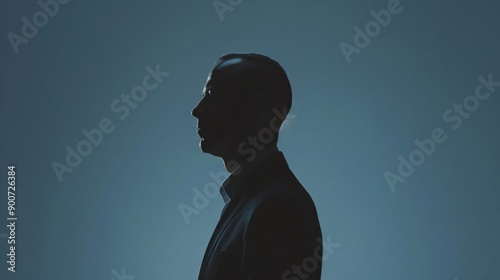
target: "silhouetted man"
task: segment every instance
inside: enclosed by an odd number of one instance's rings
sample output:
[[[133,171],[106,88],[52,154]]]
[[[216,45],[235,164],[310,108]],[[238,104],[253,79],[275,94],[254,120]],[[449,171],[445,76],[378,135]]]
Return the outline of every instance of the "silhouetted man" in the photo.
[[[199,276],[199,280],[278,280],[282,279],[299,280],[304,279],[319,280],[321,273],[322,247],[322,236],[316,210],[312,199],[290,170],[283,155],[276,146],[280,127],[290,109],[292,100],[290,83],[282,67],[275,61],[263,55],[251,54],[229,54],[220,58],[209,75],[203,93],[203,97],[192,113],[198,120],[198,133],[201,138],[200,146],[203,152],[222,158],[226,168],[231,174],[221,187],[221,194],[226,204],[205,253]]]

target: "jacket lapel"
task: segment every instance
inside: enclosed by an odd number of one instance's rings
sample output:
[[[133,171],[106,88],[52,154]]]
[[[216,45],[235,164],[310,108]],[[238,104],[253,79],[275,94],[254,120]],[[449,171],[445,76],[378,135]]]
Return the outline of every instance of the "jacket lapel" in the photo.
[[[221,218],[218,223],[210,240],[202,262],[202,266],[200,271],[200,275],[199,279],[203,279],[203,275],[211,255],[222,235],[229,224],[234,217],[236,215],[246,202],[245,198],[238,201],[230,201],[226,208],[222,212]]]
[[[263,164],[261,164],[251,172],[253,175],[247,176],[245,181],[239,180],[233,180],[232,183],[242,184],[234,198],[224,208],[222,212],[221,217],[212,235],[204,255],[199,276],[199,280],[203,279],[205,270],[211,255],[225,230],[234,217],[252,196],[252,194],[258,192],[261,187],[259,182],[269,176],[273,169],[287,167],[287,165],[282,153],[279,152],[272,156]],[[257,177],[253,174],[258,174]]]

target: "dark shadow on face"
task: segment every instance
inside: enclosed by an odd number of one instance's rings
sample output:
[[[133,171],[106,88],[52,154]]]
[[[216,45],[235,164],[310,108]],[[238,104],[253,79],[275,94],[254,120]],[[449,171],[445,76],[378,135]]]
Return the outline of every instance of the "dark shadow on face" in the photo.
[[[257,132],[260,127],[264,127],[268,122],[273,107],[280,106],[291,106],[291,94],[290,85],[285,73],[279,64],[267,57],[254,54],[232,54],[221,57],[209,75],[203,91],[202,101],[192,110],[192,115],[198,119],[198,133],[201,138],[200,147],[202,151],[220,157],[236,157],[237,146],[249,136]]]

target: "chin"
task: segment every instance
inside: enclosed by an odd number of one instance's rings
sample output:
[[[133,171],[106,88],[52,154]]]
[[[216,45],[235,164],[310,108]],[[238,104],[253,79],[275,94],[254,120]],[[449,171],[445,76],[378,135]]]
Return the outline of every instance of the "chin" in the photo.
[[[199,146],[203,153],[208,153],[212,154],[214,145],[208,141],[201,138]]]
[[[199,145],[202,152],[210,154],[216,156],[220,157],[222,153],[221,152],[220,146],[223,146],[219,144],[221,143],[215,143],[205,140],[207,139],[202,139]]]
[[[206,141],[202,139],[203,140],[200,140],[199,146],[202,152],[207,153],[208,153],[210,149],[209,150],[210,145],[208,145]]]

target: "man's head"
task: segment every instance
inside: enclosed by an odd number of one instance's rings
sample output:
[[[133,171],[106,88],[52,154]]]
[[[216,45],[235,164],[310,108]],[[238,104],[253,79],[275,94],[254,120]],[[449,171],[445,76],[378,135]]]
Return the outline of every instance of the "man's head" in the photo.
[[[265,56],[257,54],[228,54],[219,58],[215,66],[209,75],[203,91],[203,98],[191,113],[198,119],[199,134],[202,138],[200,145],[203,152],[222,157],[230,157],[236,154],[241,143],[248,142],[248,136],[256,136],[263,139],[259,146],[269,146],[276,145],[280,125],[291,108],[292,100],[291,87],[287,75],[281,66],[275,61]]]

